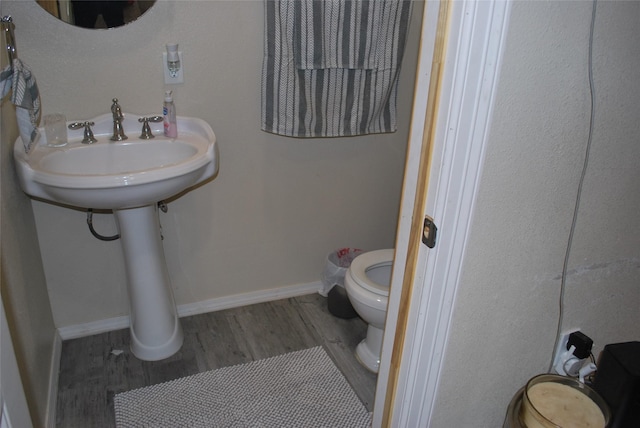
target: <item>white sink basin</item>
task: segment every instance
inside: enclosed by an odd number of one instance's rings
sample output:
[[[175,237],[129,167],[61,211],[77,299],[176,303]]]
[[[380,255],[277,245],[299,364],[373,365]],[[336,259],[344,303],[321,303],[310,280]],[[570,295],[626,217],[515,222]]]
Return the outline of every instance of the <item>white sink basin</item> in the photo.
[[[129,139],[118,142],[110,141],[113,126],[112,115],[108,114],[91,119],[95,124],[92,128],[98,142],[91,144],[81,144],[83,130],[69,130],[69,144],[61,148],[46,147],[45,130],[41,129],[41,141],[27,154],[19,137],[13,149],[17,171],[22,189],[31,196],[55,202],[83,208],[108,209],[122,209],[146,206],[171,197],[214,176],[218,170],[218,153],[215,135],[207,122],[194,118],[178,117],[178,139],[171,139],[163,136],[162,123],[150,123],[155,138],[149,140],[139,139],[142,126],[138,121],[139,116],[126,114],[122,125]]]
[[[14,146],[14,156],[21,187],[28,195],[50,201],[82,208],[111,209],[115,216],[125,260],[130,303],[131,350],[136,357],[146,360],[159,360],[176,353],[183,343],[183,333],[180,325],[162,245],[157,203],[180,193],[212,177],[217,173],[219,160],[215,135],[209,125],[200,119],[178,117],[178,139],[164,138],[161,123],[150,123],[155,138],[148,140],[138,138],[143,125],[138,122],[139,116],[126,114],[122,125],[129,139],[118,142],[110,141],[113,128],[112,115],[108,114],[94,118],[93,132],[98,141],[92,144],[82,144],[83,129],[68,131],[70,144],[59,148],[47,147],[44,129],[40,129],[41,141],[27,154],[19,137]]]

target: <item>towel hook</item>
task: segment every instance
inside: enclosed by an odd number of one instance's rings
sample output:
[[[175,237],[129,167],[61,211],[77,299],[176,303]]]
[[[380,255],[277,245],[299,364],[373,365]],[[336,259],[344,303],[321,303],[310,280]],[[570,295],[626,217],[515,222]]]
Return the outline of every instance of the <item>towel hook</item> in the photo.
[[[2,27],[5,34],[6,48],[10,64],[14,62],[12,61],[17,57],[17,53],[14,32],[15,25],[14,25],[12,17],[8,15],[1,18]]]

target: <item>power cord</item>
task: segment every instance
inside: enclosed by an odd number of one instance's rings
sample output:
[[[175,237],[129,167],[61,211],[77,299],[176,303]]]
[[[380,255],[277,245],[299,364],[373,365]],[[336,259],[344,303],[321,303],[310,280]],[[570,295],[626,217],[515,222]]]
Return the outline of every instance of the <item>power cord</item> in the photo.
[[[595,91],[593,79],[593,38],[595,23],[597,4],[597,0],[593,0],[592,7],[592,14],[590,28],[588,54],[588,71],[590,95],[591,100],[589,130],[585,154],[584,162],[578,187],[571,226],[564,259],[561,282],[559,301],[559,315],[555,343],[548,372],[551,372],[553,368],[554,357],[556,354],[562,332],[564,313],[564,301],[568,266],[577,219],[582,191],[584,181],[588,164],[592,141],[595,113]]]

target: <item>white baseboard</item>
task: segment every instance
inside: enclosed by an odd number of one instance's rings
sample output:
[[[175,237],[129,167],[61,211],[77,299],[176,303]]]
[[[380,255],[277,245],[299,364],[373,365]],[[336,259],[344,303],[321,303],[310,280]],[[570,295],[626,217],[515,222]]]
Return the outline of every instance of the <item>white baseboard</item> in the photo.
[[[179,317],[189,316],[233,308],[282,299],[311,294],[319,291],[323,287],[322,282],[318,281],[312,283],[296,285],[252,292],[197,302],[177,306]]]
[[[288,286],[267,290],[263,290],[218,298],[192,303],[180,305],[177,308],[179,317],[184,317],[254,304],[315,293],[322,289],[323,285],[321,281],[311,283]],[[121,329],[129,327],[129,316],[121,316],[108,319],[58,328],[58,332],[61,340],[65,340],[88,336]]]
[[[62,346],[62,339],[57,329],[54,333],[52,354],[51,359],[49,379],[49,388],[45,426],[48,428],[55,428],[56,424],[56,419],[57,399],[59,380],[59,374]]]
[[[130,325],[129,316],[122,316],[118,317],[69,326],[57,328],[62,340],[67,340],[72,339],[94,335],[126,328]]]

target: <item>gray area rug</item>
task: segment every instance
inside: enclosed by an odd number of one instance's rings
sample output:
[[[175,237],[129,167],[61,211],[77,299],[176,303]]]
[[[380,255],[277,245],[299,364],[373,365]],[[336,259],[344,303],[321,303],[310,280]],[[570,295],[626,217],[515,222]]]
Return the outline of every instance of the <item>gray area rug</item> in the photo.
[[[158,428],[241,427],[298,427],[357,428],[370,426],[370,415],[337,367],[333,363],[321,346],[266,359],[198,374],[164,383],[117,394],[114,399],[117,428],[150,427]]]

